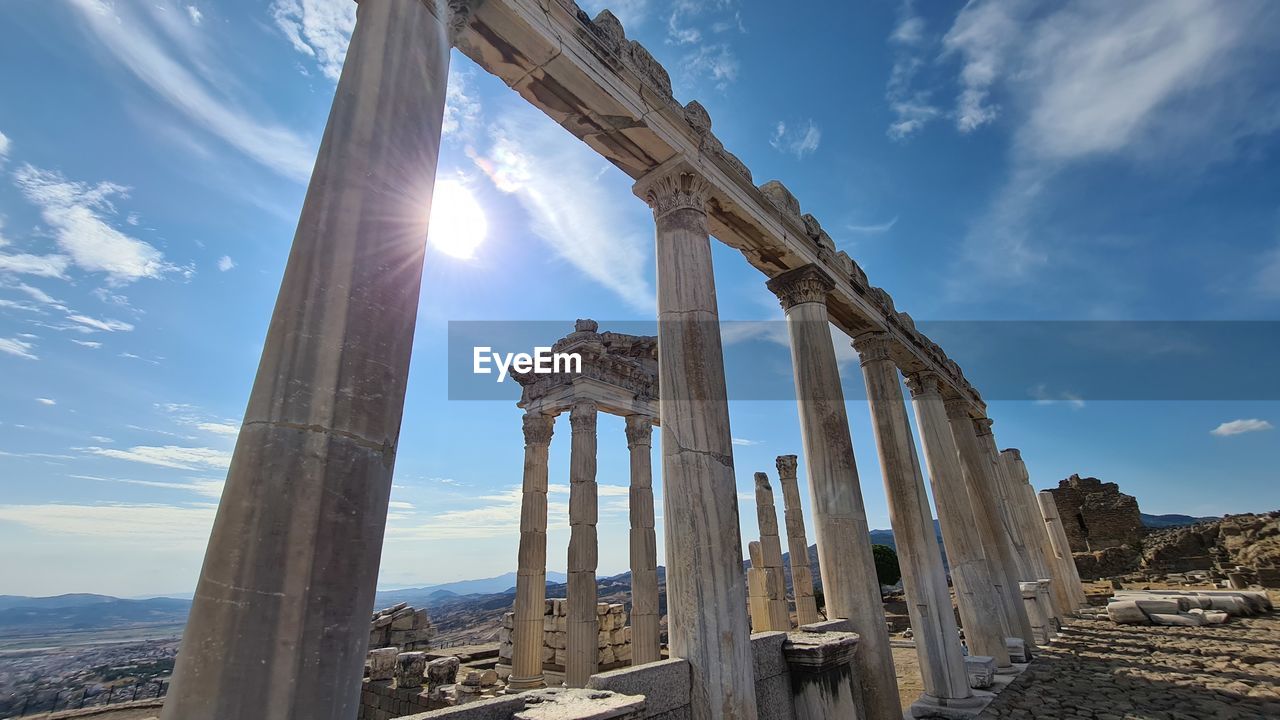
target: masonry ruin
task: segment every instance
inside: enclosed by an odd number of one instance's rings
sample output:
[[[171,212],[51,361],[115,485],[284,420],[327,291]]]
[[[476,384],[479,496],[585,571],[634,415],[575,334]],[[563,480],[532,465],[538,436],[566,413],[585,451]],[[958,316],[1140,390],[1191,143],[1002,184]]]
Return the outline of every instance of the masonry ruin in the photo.
[[[972,717],[991,697],[973,688],[975,659],[1009,673],[1080,606],[1081,596],[1062,522],[1032,490],[1020,454],[998,448],[984,401],[957,365],[861,270],[779,180],[756,184],[749,169],[720,142],[701,103],[675,101],[667,72],[607,9],[592,19],[569,0],[362,0],[209,545],[163,717],[168,720],[263,717],[346,720],[358,716],[375,589],[417,312],[428,216],[421,211],[434,185],[451,50],[455,47],[635,180],[634,193],[652,209],[655,227],[658,335],[627,340],[582,324],[563,343],[589,352],[625,382],[597,378],[524,385],[525,458],[518,583],[507,694],[423,714],[421,718],[691,718],[695,720],[898,720],[902,713],[832,334],[833,323],[859,353],[925,689],[910,711],[914,717]],[[804,460],[827,619],[816,623],[784,623],[775,582],[763,576],[768,632],[751,633],[710,237],[741,251],[782,305],[788,324]],[[601,672],[596,596],[596,413],[624,415],[632,464],[632,666]],[[565,605],[564,688],[544,688],[547,450],[557,415],[568,413],[571,437],[569,579]],[[668,633],[665,661],[656,645],[656,584],[640,577],[657,566],[649,448],[653,426],[660,426]],[[933,527],[902,382],[905,378],[935,496],[965,634],[962,648]],[[376,671],[407,692],[431,680],[424,653],[380,652]],[[778,522],[758,516],[762,566],[777,572]],[[790,477],[781,477],[789,534],[793,524]]]
[[[1058,488],[1050,490],[1056,504],[1059,515],[1062,519],[1072,552],[1093,552],[1124,545],[1136,545],[1146,533],[1136,498],[1120,492],[1118,485],[1091,477],[1084,478],[1077,474],[1059,482]]]

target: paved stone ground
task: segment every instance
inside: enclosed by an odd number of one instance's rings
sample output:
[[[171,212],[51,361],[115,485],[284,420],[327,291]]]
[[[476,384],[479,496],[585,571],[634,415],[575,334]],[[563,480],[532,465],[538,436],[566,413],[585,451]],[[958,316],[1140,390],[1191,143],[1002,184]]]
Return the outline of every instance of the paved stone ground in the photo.
[[[979,718],[1022,720],[1274,720],[1280,717],[1280,613],[1253,618],[1235,619],[1225,625],[1194,628],[1174,627],[1117,626],[1108,621],[1073,620],[1063,637],[1041,651],[1034,663],[987,707]]]

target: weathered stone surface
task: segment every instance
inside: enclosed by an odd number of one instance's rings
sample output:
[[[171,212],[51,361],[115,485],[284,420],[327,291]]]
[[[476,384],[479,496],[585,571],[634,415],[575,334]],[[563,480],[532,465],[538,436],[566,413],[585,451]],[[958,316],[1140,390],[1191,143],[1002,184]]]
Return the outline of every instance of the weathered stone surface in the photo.
[[[976,689],[985,689],[990,687],[994,682],[997,667],[994,658],[988,656],[970,655],[965,657],[965,667],[970,687]]]
[[[391,680],[394,676],[396,665],[396,658],[399,652],[397,648],[390,647],[372,649],[368,652],[367,663],[368,670],[367,677],[372,680]]]
[[[397,687],[406,688],[413,688],[421,686],[424,678],[427,662],[425,653],[418,651],[413,652],[400,653],[396,659],[395,679]]]
[[[598,673],[591,678],[588,684],[589,689],[607,690],[624,695],[642,695],[646,697],[646,713],[652,716],[688,708],[690,700],[690,669],[687,662],[677,658],[650,663],[646,665]]]
[[[445,657],[430,661],[427,665],[425,671],[425,677],[430,687],[434,689],[438,686],[452,684],[456,682],[460,661],[458,657]]]
[[[804,225],[801,213],[801,207],[799,201],[786,187],[783,183],[777,180],[772,180],[760,185],[758,189],[783,215],[799,225]]]
[[[535,690],[524,697],[528,708],[514,714],[512,720],[639,720],[643,715],[645,708],[645,698],[641,696],[628,696],[604,690],[574,689]]]
[[[1137,545],[1145,533],[1136,499],[1132,496],[1121,493],[1116,483],[1104,483],[1096,478],[1082,478],[1077,474],[1059,482],[1058,488],[1049,490],[1054,498],[1073,552],[1090,552],[1123,545]]]

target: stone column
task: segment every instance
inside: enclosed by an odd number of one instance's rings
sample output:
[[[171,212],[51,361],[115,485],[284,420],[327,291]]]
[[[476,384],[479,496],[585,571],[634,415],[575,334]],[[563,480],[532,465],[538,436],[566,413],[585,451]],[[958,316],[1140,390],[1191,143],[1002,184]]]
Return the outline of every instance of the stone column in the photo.
[[[998,667],[1011,667],[1006,642],[1008,622],[1003,613],[1003,602],[991,577],[990,568],[974,518],[976,514],[965,486],[962,468],[942,397],[939,375],[927,371],[908,376],[907,381],[911,394],[949,563],[961,619],[970,653],[994,658]]]
[[[757,720],[749,629],[743,591],[742,547],[722,351],[706,208],[711,186],[687,164],[661,167],[638,182],[635,191],[649,203],[655,215],[659,362],[661,441],[667,562],[668,635],[671,655],[686,659],[691,667],[692,720]]]
[[[784,520],[786,525],[792,585],[796,608],[797,627],[821,621],[821,617],[818,613],[814,593],[806,533],[797,476],[797,455],[783,455],[777,457],[776,462],[784,503]]]
[[[632,415],[626,417],[626,434],[630,458],[630,564],[632,575],[631,593],[632,597],[631,623],[632,627],[632,665],[640,665],[660,660],[659,595],[658,587],[654,500],[653,496],[651,458],[652,419],[644,416]]]
[[[163,717],[167,720],[204,720],[258,717],[344,720],[356,716],[417,312],[428,219],[437,162],[449,61],[449,42],[444,23],[421,0],[368,0],[362,3],[306,197],[193,600]]]
[[[1010,636],[1023,639],[1028,649],[1034,647],[1033,635],[1021,598],[1012,546],[1000,518],[999,498],[994,485],[994,468],[977,437],[975,423],[969,413],[969,403],[960,397],[943,401],[961,462],[965,484],[974,512],[974,519],[983,547],[991,577],[1001,600]]]
[[[765,573],[769,612],[769,630],[786,631],[791,630],[790,615],[786,595],[781,546],[773,492],[766,473],[758,473],[754,474],[756,503],[763,567]]]
[[[507,687],[511,692],[544,687],[542,650],[544,642],[544,608],[545,604],[548,465],[549,444],[553,433],[555,416],[538,413],[525,413],[524,420],[525,454],[523,479],[520,538],[514,616],[512,671]]]
[[[953,701],[972,698],[932,517],[906,411],[897,368],[890,354],[891,341],[887,333],[875,332],[855,336],[853,344],[858,353],[863,372],[906,598],[924,689],[923,704],[946,706]]]
[[[1031,505],[1028,500],[1031,495],[1024,464],[1022,463],[1020,451],[1014,448],[1001,450],[999,457],[1004,466],[1009,484],[1007,492],[1028,553],[1036,573],[1037,582],[1046,582],[1052,590],[1056,573],[1046,559],[1046,540],[1042,521],[1039,517],[1038,506]],[[1055,629],[1060,626],[1067,603],[1061,601],[1051,592],[1045,606],[1046,618]]]
[[[1034,581],[1040,577],[1033,565],[1017,521],[1008,489],[1010,482],[994,440],[992,429],[993,421],[985,417],[974,420],[976,431],[980,446],[990,464],[990,470],[994,495],[997,499],[998,514],[1005,535],[1009,540],[1018,582]]]
[[[787,319],[798,403],[827,618],[846,618],[861,637],[860,649],[855,658],[855,672],[860,688],[864,720],[901,720],[897,684],[879,585],[875,571],[868,528],[825,300],[834,283],[817,266],[809,265],[779,275],[768,282],[768,288],[779,297]]]
[[[583,688],[599,666],[596,571],[598,555],[597,535],[598,493],[596,481],[597,409],[593,401],[580,400],[574,404],[570,412],[571,436],[569,521],[571,534],[568,551],[567,620],[565,686],[573,688]]]
[[[746,572],[747,584],[748,610],[753,633],[771,631],[771,622],[768,592],[768,577],[764,567],[763,550],[759,541],[750,541],[748,545],[751,566]]]
[[[1041,513],[1037,496],[1030,482],[1028,469],[1018,450],[1012,450],[1011,472],[1016,481],[1017,490],[1020,495],[1030,535],[1038,550],[1042,565],[1047,573],[1042,579],[1049,578],[1051,591],[1059,621],[1064,621],[1073,608],[1073,600],[1067,580],[1062,574],[1052,547],[1048,532]]]
[[[1040,491],[1037,496],[1040,509],[1058,566],[1073,599],[1071,610],[1076,610],[1088,605],[1088,599],[1084,592],[1065,531],[1061,524],[1055,500],[1050,491]]]

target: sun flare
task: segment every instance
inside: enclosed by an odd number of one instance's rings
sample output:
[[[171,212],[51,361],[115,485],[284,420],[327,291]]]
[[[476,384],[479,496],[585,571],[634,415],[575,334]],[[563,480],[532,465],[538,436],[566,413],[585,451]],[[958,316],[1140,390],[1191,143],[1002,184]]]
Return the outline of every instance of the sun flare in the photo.
[[[430,245],[444,254],[461,259],[471,259],[487,236],[487,220],[484,210],[466,185],[457,180],[446,179],[439,182],[435,186],[427,238]]]

